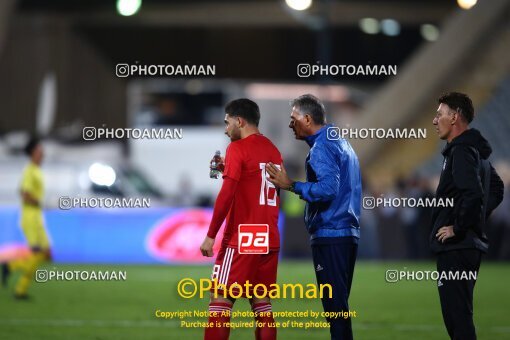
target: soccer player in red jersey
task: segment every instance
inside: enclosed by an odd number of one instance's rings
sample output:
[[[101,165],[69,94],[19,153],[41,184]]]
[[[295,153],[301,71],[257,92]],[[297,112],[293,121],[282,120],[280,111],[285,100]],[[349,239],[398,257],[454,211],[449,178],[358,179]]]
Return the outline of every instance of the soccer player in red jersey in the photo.
[[[220,250],[215,262],[212,277],[221,286],[226,287],[227,292],[231,288],[236,297],[240,292],[232,284],[236,283],[244,287],[247,281],[252,288],[258,284],[266,285],[267,292],[276,281],[279,247],[278,217],[279,213],[279,192],[269,180],[264,165],[271,162],[281,166],[282,160],[280,152],[269,139],[262,135],[258,129],[260,114],[257,104],[248,99],[237,99],[226,105],[225,133],[231,140],[226,152],[222,186],[215,203],[212,220],[206,237],[200,248],[204,256],[212,257],[215,238],[226,217],[226,225]],[[228,295],[224,298],[223,291],[219,289],[218,297],[211,293],[209,322],[215,326],[206,328],[204,340],[228,339],[230,331],[227,323],[230,322],[230,314],[235,299]],[[257,327],[255,334],[257,339],[276,339],[276,330],[271,310],[271,303],[268,297],[255,298],[252,290],[250,302],[256,319],[262,327]],[[237,232],[240,224],[256,224],[267,225],[267,232],[257,241],[267,247],[266,253],[239,253],[239,239],[244,246],[250,240]],[[264,295],[264,290],[257,289],[257,295]],[[247,297],[248,293],[244,289],[241,296]]]

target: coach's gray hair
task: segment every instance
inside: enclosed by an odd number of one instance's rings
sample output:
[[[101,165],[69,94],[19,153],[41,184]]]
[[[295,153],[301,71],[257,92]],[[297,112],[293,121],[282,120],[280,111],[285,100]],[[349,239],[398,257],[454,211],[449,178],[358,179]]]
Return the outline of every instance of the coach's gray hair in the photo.
[[[291,101],[290,102],[291,107],[295,107],[302,115],[306,114],[310,115],[314,123],[320,125],[324,125],[326,122],[326,117],[325,108],[322,102],[318,98],[313,95],[309,94],[305,94]]]

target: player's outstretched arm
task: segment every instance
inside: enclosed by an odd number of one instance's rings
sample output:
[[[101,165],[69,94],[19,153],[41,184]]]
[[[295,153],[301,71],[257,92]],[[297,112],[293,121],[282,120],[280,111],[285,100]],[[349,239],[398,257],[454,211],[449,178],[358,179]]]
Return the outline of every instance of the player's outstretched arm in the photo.
[[[224,180],[222,186],[215,203],[213,215],[208,232],[200,248],[201,252],[203,256],[211,257],[214,255],[213,248],[216,236],[231,207],[237,186],[237,181],[228,177],[224,177]]]
[[[308,202],[327,202],[332,200],[337,196],[340,185],[340,177],[337,164],[330,152],[325,151],[313,155],[310,159],[310,164],[315,172],[317,178],[317,182],[301,182],[293,181],[289,179],[283,166],[281,171],[272,164],[265,167],[270,176],[269,181],[282,189],[291,191],[300,196],[300,198]]]

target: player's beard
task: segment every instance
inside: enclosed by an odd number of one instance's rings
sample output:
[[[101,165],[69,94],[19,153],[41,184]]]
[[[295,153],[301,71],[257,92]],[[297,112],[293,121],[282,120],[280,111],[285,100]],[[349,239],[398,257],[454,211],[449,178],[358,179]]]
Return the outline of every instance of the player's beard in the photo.
[[[232,142],[241,139],[241,132],[239,128],[234,127],[229,135],[230,138]]]

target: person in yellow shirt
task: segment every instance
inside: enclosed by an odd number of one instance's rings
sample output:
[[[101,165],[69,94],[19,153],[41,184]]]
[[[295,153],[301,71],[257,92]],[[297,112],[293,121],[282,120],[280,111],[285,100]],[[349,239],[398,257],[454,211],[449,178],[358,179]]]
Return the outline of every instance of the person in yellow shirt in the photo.
[[[42,208],[42,202],[44,194],[44,184],[43,175],[40,167],[43,157],[43,151],[42,146],[37,139],[31,139],[24,150],[30,158],[30,162],[25,168],[23,172],[21,184],[21,197],[22,201],[21,218],[21,226],[27,242],[31,250],[31,254],[29,257],[18,259],[2,265],[2,281],[3,285],[7,285],[7,279],[11,272],[16,271],[21,271],[22,273],[16,285],[14,296],[19,299],[26,299],[29,285],[34,279],[34,275],[37,268],[46,260],[51,259],[50,244],[49,239],[44,227]]]

